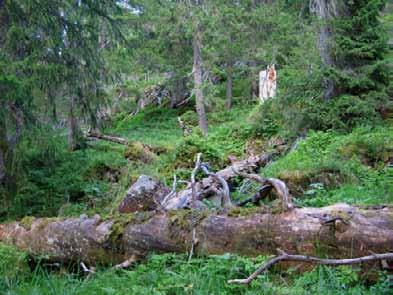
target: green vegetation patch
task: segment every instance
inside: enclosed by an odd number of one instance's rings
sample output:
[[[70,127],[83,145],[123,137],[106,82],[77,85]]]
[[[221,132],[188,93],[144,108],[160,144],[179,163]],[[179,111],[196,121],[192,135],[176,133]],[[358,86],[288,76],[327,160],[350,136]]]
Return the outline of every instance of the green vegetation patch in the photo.
[[[247,295],[258,294],[275,295],[294,294],[298,295],[315,294],[347,295],[354,294],[371,294],[375,295],[390,294],[389,279],[382,273],[375,283],[366,285],[366,279],[360,274],[359,269],[346,266],[334,268],[324,267],[317,267],[313,270],[300,275],[297,271],[291,269],[283,273],[273,269],[259,276],[249,285],[233,285],[227,284],[227,279],[244,278],[254,271],[260,264],[266,261],[266,257],[247,258],[228,254],[203,257],[195,257],[188,262],[188,255],[166,254],[164,255],[152,255],[142,264],[137,265],[130,270],[114,271],[101,271],[87,279],[78,274],[61,275],[49,274],[43,270],[36,271],[33,278],[27,276],[17,284],[4,284],[0,292],[7,294],[29,295],[33,294],[48,295],[56,294],[73,295],[79,294],[90,295],[106,295],[111,294],[122,295],[137,294],[158,295],[171,294],[175,295],[194,294],[242,294]]]
[[[286,181],[291,189],[296,183],[300,188],[301,193],[297,192],[298,202],[303,205],[314,206],[322,206],[336,202],[344,202],[360,204],[370,204],[393,203],[393,184],[391,180],[392,170],[389,166],[389,162],[393,155],[393,128],[385,127],[371,128],[361,127],[348,134],[340,134],[332,132],[314,132],[309,134],[307,138],[301,141],[295,150],[266,167],[262,172],[265,176],[281,178]]]

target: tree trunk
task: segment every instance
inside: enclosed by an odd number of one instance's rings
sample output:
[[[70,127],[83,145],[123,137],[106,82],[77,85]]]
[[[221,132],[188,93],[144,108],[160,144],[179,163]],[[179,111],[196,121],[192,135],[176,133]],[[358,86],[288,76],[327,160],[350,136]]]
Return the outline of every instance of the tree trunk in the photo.
[[[49,103],[49,107],[51,108],[51,113],[52,121],[53,123],[57,123],[58,121],[57,108],[56,104],[55,97],[52,90],[50,89],[48,89],[47,95]]]
[[[69,103],[69,114],[68,123],[69,127],[68,134],[68,141],[69,149],[72,151],[79,149],[81,145],[82,134],[78,124],[77,118],[75,116],[75,97],[71,95]]]
[[[0,184],[4,184],[4,181],[6,177],[7,172],[6,169],[6,162],[5,164],[6,159],[7,149],[8,149],[7,136],[5,118],[5,113],[0,113]],[[4,103],[0,103],[1,110],[5,108]]]
[[[9,101],[8,103],[0,102],[0,184],[4,189],[4,194],[5,208],[7,208],[11,205],[12,197],[16,194],[17,188],[15,165],[14,161],[16,157],[15,153],[17,144],[18,144],[22,134],[23,122],[23,115],[19,107],[15,102]],[[8,126],[12,127],[7,130]],[[15,129],[12,131],[9,129]]]
[[[185,77],[175,77],[173,81],[173,86],[171,96],[170,104],[170,108],[176,108],[177,105],[183,101],[186,96],[187,89],[186,88],[186,84],[187,78]]]
[[[317,43],[320,54],[322,61],[326,68],[334,66],[334,61],[332,49],[333,35],[332,31],[333,29],[331,23],[332,19],[339,16],[339,3],[335,0],[310,0],[310,11],[316,15],[318,19],[322,22],[319,27],[319,34]],[[337,92],[336,86],[333,80],[329,78],[327,78],[323,81],[325,90],[324,93],[324,98],[328,100],[335,96]]]
[[[227,80],[226,87],[226,107],[227,109],[231,109],[232,105],[232,100],[233,92],[232,94],[233,86],[233,64],[232,60],[229,60],[226,67]]]
[[[205,136],[208,132],[208,127],[206,114],[204,97],[202,89],[203,85],[202,74],[202,70],[201,47],[201,36],[200,27],[198,23],[194,25],[193,42],[193,54],[194,62],[193,66],[194,82],[194,88],[196,100],[196,110],[198,114],[199,126]]]
[[[249,256],[276,254],[277,247],[290,254],[300,253],[306,255],[340,258],[354,257],[393,251],[393,208],[364,209],[343,204],[337,204],[332,206],[320,208],[297,208],[281,213],[273,213],[262,209],[258,212],[247,216],[236,216],[236,210],[225,215],[198,211],[182,210],[165,213],[143,212],[124,215],[120,218],[103,220],[97,215],[91,218],[86,217],[62,219],[31,219],[13,223],[0,225],[0,241],[12,244],[35,255],[43,255],[53,261],[72,261],[81,260],[92,264],[119,263],[135,255],[141,258],[151,252],[188,252],[193,241],[198,241],[193,248],[194,253],[201,255],[232,253]]]

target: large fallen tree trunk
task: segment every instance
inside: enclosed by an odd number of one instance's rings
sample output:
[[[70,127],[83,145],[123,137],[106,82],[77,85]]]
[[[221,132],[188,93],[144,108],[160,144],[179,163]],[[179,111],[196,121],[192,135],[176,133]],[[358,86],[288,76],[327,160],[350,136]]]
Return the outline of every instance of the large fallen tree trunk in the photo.
[[[343,204],[337,204],[332,206],[320,208],[294,208],[288,211],[272,213],[270,209],[258,208],[261,212],[246,216],[229,216],[239,213],[239,208],[222,215],[199,211],[183,210],[168,212],[145,212],[122,215],[116,219],[101,220],[100,216],[62,219],[36,219],[0,225],[0,241],[12,244],[35,255],[43,255],[50,260],[57,261],[81,260],[91,264],[98,263],[119,263],[133,256],[143,257],[150,252],[188,252],[192,244],[194,254],[220,254],[228,252],[250,256],[275,254],[277,247],[290,254],[300,253],[304,255],[325,256],[337,258],[346,258],[393,251],[393,208],[364,209]]]

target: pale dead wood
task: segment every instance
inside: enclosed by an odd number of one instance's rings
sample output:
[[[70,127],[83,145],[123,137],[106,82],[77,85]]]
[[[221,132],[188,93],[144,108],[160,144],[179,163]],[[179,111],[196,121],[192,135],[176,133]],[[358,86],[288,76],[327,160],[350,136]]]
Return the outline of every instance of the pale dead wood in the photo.
[[[82,268],[82,269],[87,275],[86,279],[88,279],[95,274],[96,274],[95,268],[94,267],[88,268],[83,261],[81,262],[80,263],[80,264]]]
[[[122,269],[130,267],[131,265],[137,261],[137,257],[136,255],[132,255],[131,257],[123,262],[112,267],[112,269]]]
[[[372,255],[355,258],[343,259],[324,259],[311,256],[301,255],[295,255],[289,254],[279,249],[276,251],[280,254],[270,259],[261,266],[253,273],[249,277],[245,279],[238,279],[228,280],[228,284],[248,284],[254,280],[259,275],[274,265],[282,261],[295,261],[325,265],[335,266],[342,265],[349,265],[362,263],[374,261],[380,261],[393,260],[393,253],[373,254]]]
[[[192,239],[191,248],[189,254],[188,261],[191,261],[194,251],[194,248],[197,243],[196,234],[196,230],[197,229],[193,228],[192,235]]]
[[[222,187],[221,191],[222,195],[223,204],[224,208],[229,208],[233,207],[233,205],[230,198],[230,192],[228,184],[225,179],[216,173],[210,172],[206,164],[202,164],[201,167],[201,168],[204,172],[206,175],[211,176],[219,181]]]
[[[177,177],[176,174],[174,174],[172,188],[171,192],[168,193],[164,198],[161,203],[164,207],[166,203],[166,202],[172,198],[172,197],[176,196],[177,181]]]
[[[278,196],[282,202],[283,204],[283,209],[285,210],[289,210],[294,208],[294,206],[291,199],[288,188],[284,182],[278,179],[274,178],[264,178],[256,174],[250,174],[241,172],[234,169],[234,172],[238,175],[244,178],[246,178],[257,182],[263,185],[264,186],[269,185],[273,188],[274,188]]]
[[[192,133],[192,129],[186,125],[186,123],[180,118],[182,117],[177,117],[179,125],[183,132],[183,136],[187,136],[191,134]]]
[[[200,169],[201,161],[201,153],[198,153],[197,156],[195,166],[193,170],[192,169],[191,178],[191,184],[192,196],[191,200],[192,204],[191,204],[193,208],[195,206],[196,198],[195,179],[197,171]]]
[[[265,166],[272,158],[276,154],[272,153],[267,153],[257,156],[253,155],[243,160],[237,161],[231,161],[231,165],[215,173],[216,177],[211,175],[198,181],[195,181],[194,188],[194,192],[192,189],[192,182],[188,183],[187,187],[177,193],[175,197],[169,198],[164,206],[167,210],[177,210],[188,206],[192,203],[193,191],[196,198],[199,200],[209,196],[216,189],[217,176],[228,182],[229,181],[238,175],[233,171],[246,172],[255,172],[261,167]],[[226,204],[229,204],[228,200],[226,200]],[[185,182],[180,180],[179,183]]]
[[[86,137],[92,139],[98,139],[113,142],[118,144],[127,145],[129,144],[128,140],[120,137],[110,135],[106,135],[99,133],[100,132],[90,130],[86,133]]]

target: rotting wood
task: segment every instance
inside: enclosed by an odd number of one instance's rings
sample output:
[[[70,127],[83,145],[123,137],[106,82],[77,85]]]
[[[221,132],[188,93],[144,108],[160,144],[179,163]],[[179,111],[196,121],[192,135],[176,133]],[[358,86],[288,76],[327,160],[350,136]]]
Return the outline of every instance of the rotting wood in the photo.
[[[93,131],[91,130],[86,133],[86,137],[89,139],[98,139],[112,142],[123,145],[128,145],[128,140],[124,138],[110,135],[105,135],[96,131]]]
[[[89,265],[100,264],[117,264],[125,261],[134,255],[140,259],[153,252],[158,253],[172,252],[179,253],[187,253],[193,243],[193,255],[205,255],[230,253],[251,256],[276,254],[277,247],[290,254],[299,253],[310,256],[319,256],[322,250],[326,257],[337,259],[369,255],[370,252],[375,253],[393,252],[393,208],[373,209],[365,209],[345,204],[337,204],[321,208],[294,208],[289,211],[273,213],[260,207],[261,211],[250,215],[234,217],[229,214],[207,213],[203,214],[196,211],[157,212],[142,219],[129,216],[128,221],[120,224],[114,219],[103,220],[98,216],[91,217],[58,219],[39,218],[31,220],[28,226],[19,221],[0,225],[0,242],[12,244],[18,248],[29,252],[33,255],[44,255],[49,260],[55,262],[82,261]],[[193,234],[195,228],[195,239]]]
[[[195,181],[194,188],[197,201],[206,198],[214,191],[218,191],[222,183],[219,179],[223,180],[228,183],[232,179],[238,176],[236,172],[257,172],[260,168],[264,166],[272,159],[275,154],[273,152],[260,155],[254,155],[240,161],[233,161],[231,165],[199,181]],[[193,191],[192,186],[192,180],[186,188],[180,191],[173,197],[167,198],[163,204],[163,207],[168,210],[175,210],[190,207],[192,202]],[[225,204],[229,204],[228,199]]]

